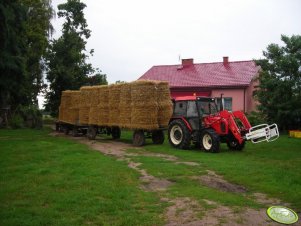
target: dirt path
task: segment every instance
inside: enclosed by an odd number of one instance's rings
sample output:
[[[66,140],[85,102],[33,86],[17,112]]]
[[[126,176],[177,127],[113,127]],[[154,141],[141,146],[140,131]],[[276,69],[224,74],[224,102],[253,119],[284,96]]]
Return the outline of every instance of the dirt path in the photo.
[[[167,198],[163,196],[160,200],[169,204],[164,214],[167,226],[175,226],[179,225],[190,226],[213,225],[237,226],[242,225],[267,226],[281,225],[272,221],[266,214],[266,209],[261,209],[257,210],[250,208],[233,209],[210,200],[204,200],[207,204],[216,207],[207,211],[199,203],[199,202],[188,197],[184,197],[172,199]],[[157,178],[149,174],[146,170],[141,168],[141,163],[133,160],[133,157],[140,156],[157,157],[178,164],[182,164],[194,166],[200,165],[195,162],[181,162],[176,156],[157,153],[148,152],[139,147],[139,153],[132,153],[126,152],[126,150],[135,148],[130,144],[109,140],[95,140],[91,141],[83,137],[71,137],[54,131],[51,136],[62,136],[79,142],[86,145],[95,150],[99,151],[105,155],[112,156],[118,160],[127,162],[128,167],[136,171],[140,174],[141,185],[141,189],[148,192],[160,192],[165,191],[174,183],[168,180]],[[246,196],[247,189],[240,185],[233,184],[227,181],[221,176],[212,171],[207,170],[207,175],[191,177],[191,180],[196,180],[200,182],[200,186],[206,186],[226,192],[237,193]],[[270,199],[264,194],[258,193],[254,193],[250,198],[261,204],[268,205],[285,204],[276,199]]]

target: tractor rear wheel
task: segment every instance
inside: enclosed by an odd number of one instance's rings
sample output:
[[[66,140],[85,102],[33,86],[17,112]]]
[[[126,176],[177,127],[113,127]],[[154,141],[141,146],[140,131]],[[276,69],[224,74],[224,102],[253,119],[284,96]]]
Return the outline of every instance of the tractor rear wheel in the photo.
[[[201,132],[200,140],[201,146],[206,152],[211,152],[216,153],[220,151],[220,140],[218,134],[212,129],[206,129]]]
[[[154,144],[163,144],[164,142],[164,132],[161,130],[155,130],[157,131],[153,131],[152,134],[152,140]]]
[[[143,130],[135,130],[133,134],[133,145],[139,147],[144,145],[145,143],[145,138]]]
[[[234,150],[241,151],[244,149],[245,145],[245,141],[244,140],[242,144],[241,144],[235,139],[234,138],[232,139],[228,141],[227,140],[227,145],[230,150]]]
[[[179,120],[175,120],[170,123],[168,129],[168,136],[169,142],[173,147],[181,149],[187,149],[190,147],[191,139],[191,134],[189,130],[183,121],[178,119]]]
[[[112,138],[115,139],[119,139],[121,135],[121,131],[119,127],[112,127],[111,134],[112,132]]]

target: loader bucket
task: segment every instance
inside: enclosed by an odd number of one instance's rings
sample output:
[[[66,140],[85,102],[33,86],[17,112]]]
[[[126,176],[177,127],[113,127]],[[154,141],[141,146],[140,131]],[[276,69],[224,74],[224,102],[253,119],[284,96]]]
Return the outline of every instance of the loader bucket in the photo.
[[[246,134],[246,140],[250,140],[254,143],[258,143],[264,141],[271,142],[275,140],[279,137],[279,133],[278,129],[277,124],[272,124],[270,125],[266,124],[262,124],[250,128],[249,131],[250,132]]]

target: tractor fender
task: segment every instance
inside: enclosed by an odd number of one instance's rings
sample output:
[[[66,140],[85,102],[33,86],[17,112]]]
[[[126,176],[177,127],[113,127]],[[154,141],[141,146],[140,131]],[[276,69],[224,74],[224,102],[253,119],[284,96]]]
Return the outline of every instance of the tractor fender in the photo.
[[[191,133],[192,131],[192,129],[188,121],[183,117],[176,117],[174,118],[173,118],[169,121],[169,125],[172,121],[180,119],[181,120],[183,121]]]

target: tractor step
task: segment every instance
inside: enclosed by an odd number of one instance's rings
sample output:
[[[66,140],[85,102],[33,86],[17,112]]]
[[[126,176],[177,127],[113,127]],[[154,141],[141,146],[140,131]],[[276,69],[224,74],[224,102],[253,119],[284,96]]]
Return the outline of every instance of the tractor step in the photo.
[[[264,141],[271,142],[275,140],[279,137],[279,133],[278,129],[277,124],[267,125],[269,124],[262,124],[250,128],[249,131],[250,132],[246,134],[246,140],[250,140],[254,143],[258,143]]]

